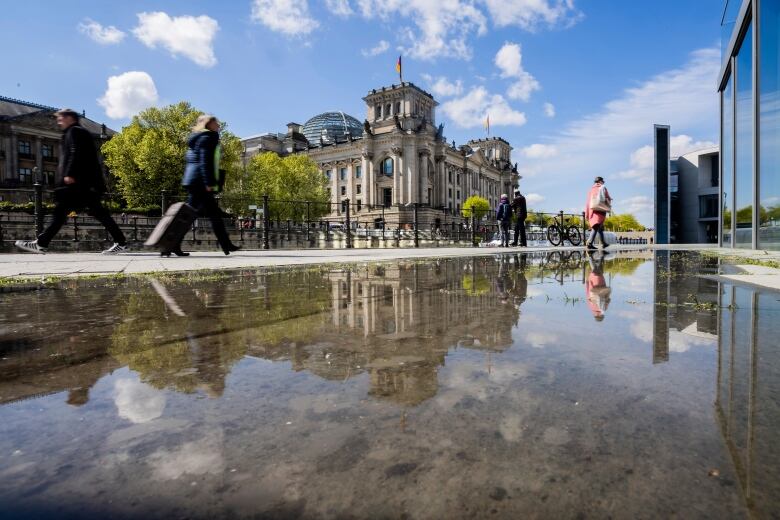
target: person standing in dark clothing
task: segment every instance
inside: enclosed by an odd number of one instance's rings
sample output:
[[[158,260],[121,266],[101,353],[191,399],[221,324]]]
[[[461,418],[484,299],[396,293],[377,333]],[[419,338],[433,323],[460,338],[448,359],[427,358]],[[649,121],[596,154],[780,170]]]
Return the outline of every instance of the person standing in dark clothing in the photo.
[[[525,221],[527,217],[527,206],[525,197],[521,195],[520,191],[516,189],[511,206],[516,216],[516,221],[514,231],[514,237],[512,245],[516,247],[518,244],[518,236],[519,238],[521,247],[527,247],[527,243],[525,225]]]
[[[199,117],[192,133],[187,140],[186,163],[182,184],[189,193],[188,204],[192,206],[202,215],[209,217],[214,232],[224,253],[228,255],[232,252],[241,249],[232,243],[224,225],[223,214],[214,196],[220,189],[223,183],[221,176],[222,172],[219,168],[221,150],[219,142],[219,120],[214,116],[204,114]],[[182,255],[180,246],[174,253]]]
[[[117,254],[127,250],[125,236],[101,202],[101,196],[106,190],[102,169],[92,135],[80,125],[79,114],[71,109],[62,109],[55,113],[58,125],[64,132],[60,147],[60,160],[58,168],[57,185],[55,192],[55,205],[52,222],[35,241],[15,241],[16,248],[35,253],[45,253],[50,242],[66,221],[69,211],[86,208],[89,214],[98,220],[110,233],[115,243],[102,254]]]
[[[509,247],[510,234],[510,230],[512,211],[507,195],[503,194],[498,208],[496,214],[496,218],[500,225],[501,239],[501,247]]]

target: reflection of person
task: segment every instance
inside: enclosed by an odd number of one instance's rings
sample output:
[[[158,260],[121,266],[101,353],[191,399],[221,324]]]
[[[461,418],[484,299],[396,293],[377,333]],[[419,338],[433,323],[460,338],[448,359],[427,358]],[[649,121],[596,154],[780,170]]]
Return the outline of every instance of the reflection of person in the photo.
[[[526,259],[525,255],[515,255],[514,260],[515,271],[512,285],[509,291],[510,294],[518,305],[522,304],[527,299],[527,294],[528,282],[525,276],[526,263]]]
[[[221,183],[219,165],[221,150],[219,142],[219,121],[215,116],[207,115],[201,115],[187,141],[186,164],[182,185],[186,187],[189,194],[188,203],[196,209],[199,213],[209,217],[215,234],[223,251],[226,255],[241,248],[231,243],[223,221],[223,214],[218,205],[214,195],[220,188]],[[182,252],[179,246],[178,253]]]
[[[588,257],[589,264],[591,269],[585,282],[586,298],[590,309],[596,321],[603,321],[604,315],[610,302],[611,288],[607,286],[603,273],[602,257],[595,259]]]
[[[586,243],[587,249],[595,249],[594,241],[598,233],[603,247],[608,247],[604,235],[604,224],[607,212],[612,200],[604,184],[604,180],[601,176],[597,176],[594,181],[594,185],[590,188],[586,202],[585,213],[590,225],[592,229],[591,234]],[[599,206],[593,205],[593,201],[597,201]]]
[[[496,212],[496,218],[500,225],[501,239],[501,247],[509,247],[509,243],[510,233],[509,234],[512,212],[512,210],[508,200],[508,195],[504,194],[501,197],[499,206]]]
[[[20,249],[36,253],[45,253],[51,241],[67,220],[69,213],[76,209],[86,208],[89,214],[99,221],[111,234],[114,244],[103,254],[117,254],[127,250],[125,237],[107,209],[102,205],[100,198],[106,189],[98,154],[93,138],[89,131],[80,125],[79,114],[71,109],[63,109],[56,112],[57,124],[64,132],[61,142],[60,161],[58,168],[58,186],[55,191],[55,206],[51,223],[35,241],[16,241],[15,245]]]
[[[525,226],[525,221],[527,217],[527,209],[526,200],[519,190],[514,191],[514,198],[511,204],[516,216],[516,221],[514,229],[514,233],[513,246],[517,246],[519,237],[521,247],[526,247],[527,245]]]

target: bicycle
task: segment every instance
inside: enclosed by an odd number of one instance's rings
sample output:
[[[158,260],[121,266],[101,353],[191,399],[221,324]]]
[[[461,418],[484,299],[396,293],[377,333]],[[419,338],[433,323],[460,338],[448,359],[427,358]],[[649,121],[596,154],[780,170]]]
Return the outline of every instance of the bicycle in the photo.
[[[574,225],[566,225],[565,221],[559,220],[557,216],[553,216],[553,222],[547,229],[547,240],[554,246],[562,245],[565,240],[567,240],[574,246],[580,245],[582,241],[582,235],[578,226]]]

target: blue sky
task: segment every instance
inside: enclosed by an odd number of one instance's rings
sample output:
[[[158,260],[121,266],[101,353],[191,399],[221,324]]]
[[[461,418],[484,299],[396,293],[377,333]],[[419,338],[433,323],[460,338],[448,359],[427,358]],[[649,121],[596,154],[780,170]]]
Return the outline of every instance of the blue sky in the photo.
[[[652,185],[650,153],[653,123],[672,124],[673,150],[680,153],[717,143],[718,106],[715,81],[719,66],[720,0],[589,1],[579,0],[235,0],[222,2],[196,1],[72,2],[8,2],[3,6],[4,30],[0,35],[5,53],[0,95],[87,111],[87,116],[119,129],[142,107],[186,100],[226,121],[232,131],[242,136],[285,129],[287,121],[301,122],[325,110],[342,110],[362,120],[366,112],[361,99],[370,89],[399,81],[394,66],[399,53],[404,55],[404,79],[433,92],[440,104],[436,118],[445,124],[445,135],[459,143],[484,135],[484,114],[490,114],[492,135],[502,136],[514,145],[513,157],[524,177],[520,184],[534,209],[579,211],[594,174],[605,176],[619,212],[632,211],[647,225],[652,222]]]

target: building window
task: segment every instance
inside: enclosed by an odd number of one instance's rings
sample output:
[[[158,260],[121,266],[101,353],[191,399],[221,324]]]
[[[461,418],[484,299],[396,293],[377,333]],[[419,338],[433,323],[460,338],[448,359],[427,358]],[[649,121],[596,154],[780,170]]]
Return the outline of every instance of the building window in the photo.
[[[704,195],[699,197],[699,218],[714,218],[718,216],[718,194],[713,194],[711,195]]]
[[[395,105],[395,112],[396,114],[400,114],[401,112],[401,104],[400,102],[396,102]]]
[[[456,176],[456,184],[459,185],[460,185],[460,176],[459,172]]]
[[[31,143],[28,141],[19,140],[21,141],[18,141],[18,153],[21,155],[31,155]]]
[[[760,204],[760,215],[758,244],[761,249],[780,249],[780,205],[780,137],[780,29],[777,24],[780,19],[780,4],[776,1],[760,1],[759,6],[759,19],[762,20],[759,35],[759,97],[758,121],[760,130],[758,172]]]
[[[385,207],[390,207],[392,204],[392,189],[390,188],[383,188],[383,203]]]
[[[347,178],[347,168],[341,168],[340,171],[340,179],[341,181],[345,181]]]
[[[346,195],[346,186],[341,186],[341,195],[344,196]]]
[[[752,26],[746,31],[742,45],[736,58],[735,109],[735,150],[736,178],[735,192],[736,224],[735,247],[752,248],[753,214],[753,116],[753,78],[752,55]]]
[[[452,197],[452,190],[453,189],[449,188],[448,193],[449,198],[451,199]]]
[[[55,176],[55,172],[53,171],[45,171],[43,172],[44,176],[44,182],[49,185],[53,185],[54,184]]]
[[[452,183],[452,173],[450,170],[448,173],[448,182],[451,183]]]
[[[355,178],[360,179],[362,176],[362,166],[356,166],[354,167],[355,171]]]
[[[456,192],[457,196],[457,200],[460,200],[461,196],[461,192],[459,190]]]
[[[356,186],[356,194],[361,194],[362,190],[362,185],[358,184]]]
[[[394,172],[394,168],[393,159],[388,157],[383,160],[381,164],[381,168],[382,174],[388,176],[392,177]]]
[[[332,170],[329,169],[325,171],[325,174],[326,178],[330,181],[332,178]]]
[[[385,117],[388,118],[392,115],[391,112],[392,109],[391,104],[386,104],[385,107]]]
[[[382,115],[382,106],[380,105],[376,105],[375,108],[375,119],[381,119]]]
[[[19,168],[18,173],[19,171],[19,180],[21,184],[32,184],[32,170],[29,168]]]
[[[356,202],[356,210],[357,212],[361,211],[362,207],[362,203],[361,199],[357,199]]]
[[[43,144],[41,148],[42,157],[47,158],[52,158],[53,156],[53,146],[48,144]]]

